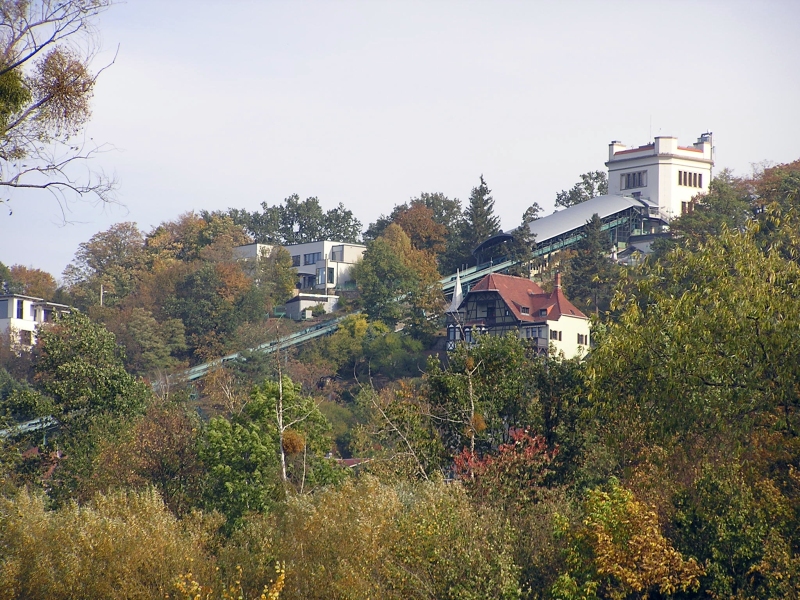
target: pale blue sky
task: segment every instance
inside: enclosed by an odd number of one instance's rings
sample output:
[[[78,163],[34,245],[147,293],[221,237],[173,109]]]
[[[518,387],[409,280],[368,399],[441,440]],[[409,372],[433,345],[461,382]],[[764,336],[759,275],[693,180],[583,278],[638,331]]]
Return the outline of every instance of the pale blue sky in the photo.
[[[754,163],[791,161],[800,158],[800,35],[800,3],[793,0],[762,2],[622,2],[600,1],[525,2],[429,1],[226,2],[129,0],[105,13],[98,24],[103,48],[95,65],[108,61],[119,44],[118,61],[99,78],[89,135],[117,146],[94,165],[118,175],[120,208],[73,204],[67,218],[80,223],[63,226],[58,207],[49,196],[14,196],[11,217],[0,208],[0,262],[44,268],[58,277],[81,242],[118,221],[135,220],[144,231],[191,209],[258,208],[261,201],[276,203],[293,193],[318,197],[326,209],[342,201],[365,224],[424,190],[465,200],[482,173],[491,187],[504,229],[516,226],[525,208],[535,201],[551,210],[557,191],[570,187],[584,171],[602,169],[612,138],[632,146],[647,143],[651,135],[675,135],[686,145],[707,129],[713,131],[717,166],[746,174]]]

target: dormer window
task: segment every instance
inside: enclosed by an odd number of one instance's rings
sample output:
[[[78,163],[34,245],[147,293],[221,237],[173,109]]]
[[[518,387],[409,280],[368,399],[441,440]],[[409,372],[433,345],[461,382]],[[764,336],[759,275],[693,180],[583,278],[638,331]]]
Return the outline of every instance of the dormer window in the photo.
[[[547,309],[540,309],[539,312],[539,316],[542,317],[546,317],[547,315]]]
[[[521,313],[525,315],[529,315],[530,314],[530,310],[529,307],[520,307]]]

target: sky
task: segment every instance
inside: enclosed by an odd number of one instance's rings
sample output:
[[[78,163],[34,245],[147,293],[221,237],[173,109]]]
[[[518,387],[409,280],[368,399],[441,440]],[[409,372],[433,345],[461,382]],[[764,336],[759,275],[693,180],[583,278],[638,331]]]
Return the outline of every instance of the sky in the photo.
[[[100,206],[80,201],[68,204],[65,214],[50,195],[14,193],[6,208],[0,205],[0,262],[44,269],[58,278],[80,244],[119,221],[135,221],[144,232],[189,210],[259,209],[262,202],[275,205],[296,192],[301,198],[316,196],[327,210],[342,202],[365,225],[421,192],[438,192],[466,201],[482,174],[490,188],[504,229],[517,226],[525,209],[536,201],[550,212],[557,193],[578,181],[580,173],[603,169],[612,139],[634,146],[648,143],[656,135],[672,135],[688,146],[704,131],[714,132],[715,172],[725,168],[746,176],[755,165],[784,163],[800,159],[800,35],[800,3],[795,0],[749,1],[475,1],[278,1],[128,0],[103,13],[97,22],[95,70],[117,58],[99,77],[86,136],[112,147],[88,167],[117,176],[117,205]]]

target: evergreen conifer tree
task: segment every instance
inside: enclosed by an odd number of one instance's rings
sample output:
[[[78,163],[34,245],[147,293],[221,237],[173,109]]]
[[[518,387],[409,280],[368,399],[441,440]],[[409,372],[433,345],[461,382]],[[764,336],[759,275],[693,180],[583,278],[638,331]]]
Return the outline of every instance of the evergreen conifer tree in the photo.
[[[598,313],[609,309],[619,267],[608,258],[611,248],[611,241],[608,233],[601,230],[602,221],[595,213],[585,226],[584,236],[576,246],[576,255],[569,261],[564,278],[565,295],[577,306],[583,310]]]
[[[478,245],[490,237],[500,232],[500,218],[494,214],[494,202],[491,192],[481,174],[479,186],[472,189],[468,204],[465,210],[465,225],[463,232],[461,251],[463,263],[474,264],[472,252]]]

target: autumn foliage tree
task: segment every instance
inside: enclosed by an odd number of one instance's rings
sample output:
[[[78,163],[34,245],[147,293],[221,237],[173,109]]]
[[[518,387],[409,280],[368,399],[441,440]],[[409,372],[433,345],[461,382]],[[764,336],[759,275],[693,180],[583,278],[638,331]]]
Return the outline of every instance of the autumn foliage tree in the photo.
[[[428,335],[437,328],[436,320],[442,313],[444,302],[434,256],[426,251],[413,248],[409,237],[399,225],[391,224],[386,229],[383,235],[370,244],[362,260],[354,268],[353,274],[361,292],[365,312],[373,319],[381,320],[392,326],[404,320],[409,323],[414,334],[421,336]]]
[[[658,517],[654,510],[638,500],[616,481],[612,481],[608,491],[597,489],[589,491],[583,507],[583,519],[572,528],[562,522],[562,530],[568,541],[566,562],[569,570],[561,575],[551,591],[553,598],[565,600],[643,597],[655,592],[662,597],[670,597],[683,592],[697,593],[704,570],[693,558],[685,559],[663,535]]]

